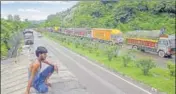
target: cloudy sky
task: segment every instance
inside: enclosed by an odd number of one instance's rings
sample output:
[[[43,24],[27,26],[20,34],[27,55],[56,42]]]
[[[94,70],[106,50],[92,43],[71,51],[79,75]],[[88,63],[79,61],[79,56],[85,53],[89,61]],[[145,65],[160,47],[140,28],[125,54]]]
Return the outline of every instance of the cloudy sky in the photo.
[[[79,2],[77,1],[1,1],[1,17],[6,19],[9,14],[15,15],[16,14],[20,15],[20,18],[23,20],[27,18],[27,19],[32,20],[42,20],[46,19],[48,15],[52,14],[56,14],[54,13],[66,10],[71,7],[77,3]]]

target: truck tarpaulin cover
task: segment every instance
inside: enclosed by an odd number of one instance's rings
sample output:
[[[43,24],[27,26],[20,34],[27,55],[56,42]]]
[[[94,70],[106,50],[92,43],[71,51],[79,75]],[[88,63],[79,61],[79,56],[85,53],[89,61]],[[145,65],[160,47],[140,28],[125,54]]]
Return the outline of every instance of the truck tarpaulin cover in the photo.
[[[158,40],[159,39],[161,35],[161,31],[160,30],[156,30],[146,31],[142,30],[144,31],[136,31],[128,32],[126,36],[128,38],[136,38],[147,39]]]
[[[126,35],[127,39],[127,43],[129,44],[142,45],[144,46],[153,48],[156,47],[156,44],[160,37],[162,36],[163,38],[163,32],[162,34],[160,30],[153,30],[151,31],[135,31],[127,33],[127,37]],[[164,36],[165,38],[165,35]]]

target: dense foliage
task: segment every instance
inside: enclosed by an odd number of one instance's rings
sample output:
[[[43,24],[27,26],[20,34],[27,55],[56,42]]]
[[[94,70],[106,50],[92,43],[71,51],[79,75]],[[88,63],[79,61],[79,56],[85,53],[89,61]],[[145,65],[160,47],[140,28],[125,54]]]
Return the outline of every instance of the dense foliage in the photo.
[[[11,48],[9,44],[8,45],[8,40],[10,40],[13,36],[15,34],[23,30],[25,29],[23,28],[27,28],[30,24],[31,23],[27,21],[27,19],[24,21],[20,21],[20,17],[17,15],[14,16],[14,18],[11,14],[10,16],[9,14],[8,19],[2,19],[1,17],[1,56],[4,57],[2,56],[7,56],[7,52],[9,48],[10,49]]]
[[[135,30],[159,30],[164,27],[165,27],[168,34],[174,34],[175,32],[175,16],[176,12],[175,5],[175,0],[119,0],[115,1],[82,1],[66,11],[58,13],[48,16],[48,20],[40,25],[42,27],[60,26],[58,27],[77,27],[104,28],[116,28],[122,30],[122,32],[130,31]]]

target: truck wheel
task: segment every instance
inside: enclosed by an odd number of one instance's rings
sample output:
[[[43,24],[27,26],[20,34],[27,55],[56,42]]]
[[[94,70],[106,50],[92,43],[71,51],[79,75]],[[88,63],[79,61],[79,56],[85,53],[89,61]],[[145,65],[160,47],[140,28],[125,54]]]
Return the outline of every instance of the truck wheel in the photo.
[[[159,51],[158,55],[163,58],[164,56],[165,58],[165,54],[164,51]]]
[[[145,52],[145,49],[141,49],[142,52]]]
[[[172,58],[172,55],[169,55],[166,57],[171,58]]]
[[[139,48],[136,46],[132,46],[132,49],[137,50]]]

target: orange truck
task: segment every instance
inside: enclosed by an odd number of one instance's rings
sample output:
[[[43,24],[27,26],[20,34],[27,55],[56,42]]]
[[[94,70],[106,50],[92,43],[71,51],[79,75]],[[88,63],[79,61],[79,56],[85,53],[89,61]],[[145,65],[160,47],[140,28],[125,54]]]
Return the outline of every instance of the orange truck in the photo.
[[[171,57],[174,53],[175,55],[175,38],[162,33],[161,32],[160,30],[156,30],[152,31],[145,31],[135,32],[137,31],[130,32],[126,34],[126,40],[127,44],[132,45],[132,48],[140,50],[147,52],[152,52],[157,53],[160,57],[164,57],[166,56]]]
[[[91,37],[92,35],[92,38],[106,41],[112,41],[116,43],[120,43],[123,42],[122,32],[119,31],[121,30],[113,29],[105,29],[97,28],[93,28],[91,33],[92,33]],[[121,38],[121,42],[120,40]]]

